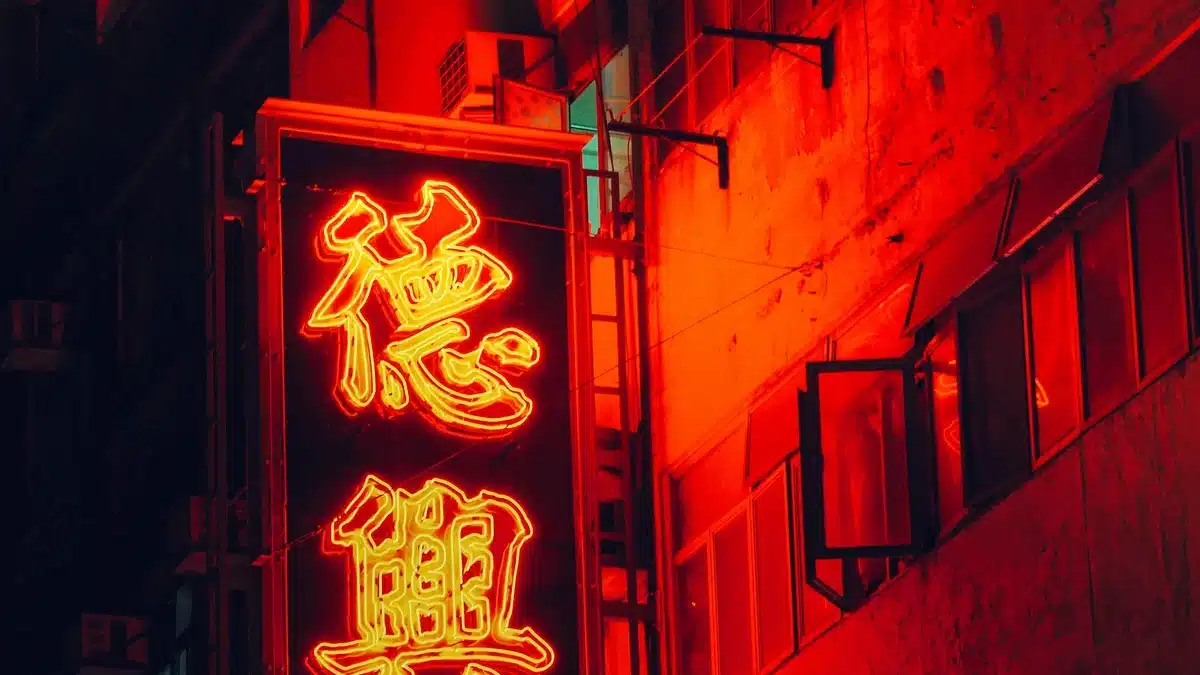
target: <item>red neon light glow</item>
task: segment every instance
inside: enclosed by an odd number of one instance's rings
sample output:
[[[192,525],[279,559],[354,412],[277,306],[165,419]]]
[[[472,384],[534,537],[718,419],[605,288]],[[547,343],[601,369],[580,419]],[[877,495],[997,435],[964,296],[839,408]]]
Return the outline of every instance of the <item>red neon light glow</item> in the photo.
[[[475,349],[463,352],[453,347],[470,339],[470,327],[461,317],[512,285],[514,276],[505,264],[484,248],[464,243],[477,232],[481,219],[474,206],[449,182],[426,180],[418,193],[419,205],[414,212],[390,216],[366,194],[357,191],[323,227],[317,245],[319,258],[341,261],[341,271],[315,307],[305,327],[314,334],[334,330],[340,337],[338,376],[333,395],[347,414],[355,414],[375,402],[385,415],[399,414],[412,405],[448,432],[469,436],[485,436],[506,433],[524,424],[533,412],[533,403],[523,390],[511,384],[506,376],[525,373],[541,359],[539,343],[527,333],[512,326],[484,336]],[[385,330],[396,337],[377,355],[372,343],[372,327],[363,312],[372,297],[382,300],[390,320]],[[431,242],[420,228],[449,232]]]
[[[345,642],[317,644],[312,653],[320,672],[336,675],[414,675],[422,666],[463,668],[462,675],[502,675],[545,672],[555,663],[554,650],[532,628],[511,628],[521,549],[534,533],[527,512],[511,498],[485,489],[470,499],[458,486],[441,479],[430,479],[415,493],[393,488],[377,476],[370,475],[331,526],[329,544],[350,550],[353,557],[351,580],[356,605],[352,630],[358,638]]]
[[[943,398],[958,394],[958,379],[956,374],[936,373],[934,379],[934,395],[939,398]],[[1035,405],[1038,410],[1050,406],[1050,399],[1045,389],[1039,379],[1035,378]],[[949,366],[957,366],[957,359],[948,361]]]

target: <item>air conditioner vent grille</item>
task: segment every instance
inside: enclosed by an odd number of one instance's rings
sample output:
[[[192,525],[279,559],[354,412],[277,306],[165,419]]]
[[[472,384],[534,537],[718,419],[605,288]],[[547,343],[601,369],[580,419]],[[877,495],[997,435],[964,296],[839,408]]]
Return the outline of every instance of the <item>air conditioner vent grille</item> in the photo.
[[[467,55],[466,39],[462,39],[451,46],[439,65],[439,73],[441,96],[441,111],[444,116],[449,113],[467,96],[468,82]]]

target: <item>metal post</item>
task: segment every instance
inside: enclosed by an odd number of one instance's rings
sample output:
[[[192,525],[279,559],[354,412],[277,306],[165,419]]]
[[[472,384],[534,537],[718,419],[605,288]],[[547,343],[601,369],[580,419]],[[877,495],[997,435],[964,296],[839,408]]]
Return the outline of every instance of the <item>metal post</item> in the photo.
[[[206,411],[208,471],[208,527],[207,576],[209,596],[208,672],[212,675],[227,675],[229,671],[228,580],[225,567],[228,547],[228,513],[227,361],[225,275],[223,137],[223,117],[217,112],[207,126],[204,150],[205,250],[207,384]]]

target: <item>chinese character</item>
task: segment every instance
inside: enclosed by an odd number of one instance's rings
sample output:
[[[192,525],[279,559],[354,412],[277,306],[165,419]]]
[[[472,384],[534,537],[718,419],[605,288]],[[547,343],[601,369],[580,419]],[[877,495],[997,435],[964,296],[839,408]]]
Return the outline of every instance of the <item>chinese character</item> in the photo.
[[[343,267],[308,319],[306,328],[316,332],[335,331],[340,337],[339,376],[334,395],[350,414],[377,402],[384,413],[397,414],[412,404],[450,431],[472,437],[505,433],[522,425],[532,413],[533,403],[523,390],[512,385],[505,375],[524,373],[540,359],[540,346],[527,332],[511,327],[483,336],[474,350],[461,351],[453,347],[470,339],[470,327],[461,317],[511,286],[514,274],[487,249],[465,243],[480,227],[479,213],[454,185],[429,179],[419,190],[419,207],[411,213],[388,216],[384,209],[359,191],[323,226],[317,249],[322,259],[337,258]],[[377,356],[372,340],[372,328],[363,311],[372,298],[382,302],[390,325],[384,327],[391,340]]]
[[[442,479],[431,479],[416,493],[394,489],[377,476],[370,476],[331,526],[329,539],[335,546],[349,548],[353,556],[352,580],[355,596],[357,638],[347,642],[317,644],[312,655],[323,672],[338,675],[413,675],[422,669],[455,666],[465,675],[509,675],[545,672],[556,659],[551,646],[531,628],[512,629],[511,624],[521,549],[534,532],[523,507],[507,496],[485,490],[469,500],[460,488]]]

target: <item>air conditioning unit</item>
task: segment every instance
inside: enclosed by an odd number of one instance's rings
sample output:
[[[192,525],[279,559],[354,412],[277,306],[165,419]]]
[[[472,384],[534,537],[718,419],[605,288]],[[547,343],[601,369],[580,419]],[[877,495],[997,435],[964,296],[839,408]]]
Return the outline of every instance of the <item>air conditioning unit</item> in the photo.
[[[19,299],[10,301],[10,339],[14,344],[44,348],[57,348],[63,346],[68,307],[65,303]]]
[[[552,38],[511,34],[473,31],[467,33],[447,51],[439,66],[442,114],[447,117],[466,120],[494,122],[494,88],[497,77],[524,82],[532,86],[549,90],[555,87],[554,58],[554,43]]]
[[[148,661],[148,641],[145,621],[139,618],[99,614],[84,614],[82,618],[81,645],[81,655],[85,663],[138,664],[145,665]]]

